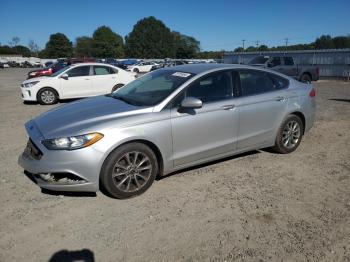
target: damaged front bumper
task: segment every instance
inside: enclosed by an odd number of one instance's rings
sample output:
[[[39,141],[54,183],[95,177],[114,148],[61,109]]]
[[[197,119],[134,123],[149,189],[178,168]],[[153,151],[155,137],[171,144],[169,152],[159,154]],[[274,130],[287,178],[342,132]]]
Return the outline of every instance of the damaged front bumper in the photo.
[[[29,123],[26,128],[30,138],[24,152],[19,156],[18,163],[23,169],[31,174],[38,186],[49,190],[62,191],[97,192],[99,189],[99,176],[101,167],[103,160],[103,153],[91,147],[68,151],[64,150],[49,150],[40,142],[44,139],[42,135],[35,125]]]

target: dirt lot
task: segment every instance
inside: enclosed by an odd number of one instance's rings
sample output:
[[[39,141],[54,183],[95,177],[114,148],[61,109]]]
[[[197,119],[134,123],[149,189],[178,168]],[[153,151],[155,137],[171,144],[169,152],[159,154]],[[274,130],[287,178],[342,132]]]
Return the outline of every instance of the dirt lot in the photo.
[[[100,193],[96,195],[65,195],[44,193],[25,176],[22,169],[17,165],[17,158],[24,148],[27,139],[23,124],[31,118],[51,108],[47,106],[22,104],[19,87],[28,69],[6,69],[0,71],[0,209],[0,261],[47,261],[52,257],[67,261],[68,257],[83,258],[90,261],[140,261],[350,261],[350,83],[322,81],[316,84],[318,105],[317,120],[314,127],[305,137],[298,150],[290,155],[279,155],[264,151],[250,153],[178,173],[155,182],[145,194],[129,200],[114,200]]]

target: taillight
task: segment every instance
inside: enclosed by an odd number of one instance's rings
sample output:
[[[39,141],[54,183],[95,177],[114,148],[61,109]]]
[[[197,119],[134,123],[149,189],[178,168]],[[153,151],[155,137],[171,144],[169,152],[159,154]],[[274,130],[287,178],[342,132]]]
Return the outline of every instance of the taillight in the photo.
[[[315,97],[316,95],[316,91],[313,87],[309,94],[310,97]]]

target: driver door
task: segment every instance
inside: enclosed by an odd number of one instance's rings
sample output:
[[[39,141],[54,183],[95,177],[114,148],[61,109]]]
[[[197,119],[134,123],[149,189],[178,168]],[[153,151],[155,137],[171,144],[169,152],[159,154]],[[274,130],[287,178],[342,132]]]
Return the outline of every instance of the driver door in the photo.
[[[174,167],[180,167],[190,163],[203,161],[235,150],[236,146],[236,138],[238,130],[238,115],[235,109],[234,104],[232,72],[228,71],[220,71],[206,76],[192,83],[175,101],[171,113],[172,134],[173,142],[173,155]],[[180,106],[181,102],[185,97],[194,97],[200,99],[203,103],[202,108],[182,110]]]
[[[75,98],[88,96],[93,94],[91,77],[90,72],[91,67],[87,65],[78,66],[74,67],[66,72],[68,79],[60,78],[60,85],[61,89],[60,96],[62,98]]]

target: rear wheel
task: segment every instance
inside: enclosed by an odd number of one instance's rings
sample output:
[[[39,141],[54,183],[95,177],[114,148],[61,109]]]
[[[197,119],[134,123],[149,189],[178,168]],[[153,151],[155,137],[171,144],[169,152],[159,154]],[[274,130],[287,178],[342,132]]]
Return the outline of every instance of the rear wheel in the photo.
[[[137,68],[136,68],[132,70],[134,71],[132,72],[139,73],[139,69]]]
[[[153,151],[147,146],[141,143],[131,143],[120,147],[115,150],[108,156],[103,165],[101,170],[100,179],[101,184],[106,191],[113,197],[123,199],[132,197],[143,193],[151,186],[158,172],[158,166],[157,159]]]
[[[117,90],[123,86],[125,85],[123,84],[118,84],[113,87],[111,92],[113,93],[113,92]]]
[[[311,83],[311,78],[309,74],[303,74],[300,79],[301,82],[306,83]]]
[[[45,105],[49,105],[57,103],[58,99],[58,95],[56,91],[51,88],[43,88],[38,92],[37,99],[40,104]]]
[[[297,149],[302,139],[304,129],[303,124],[301,120],[298,116],[294,115],[289,115],[284,121],[281,126],[278,132],[273,150],[279,153],[283,154],[290,153]]]

